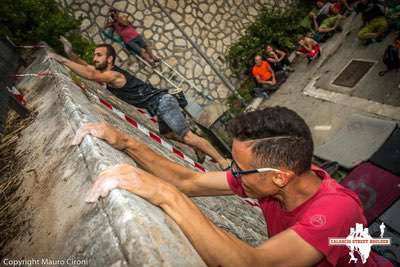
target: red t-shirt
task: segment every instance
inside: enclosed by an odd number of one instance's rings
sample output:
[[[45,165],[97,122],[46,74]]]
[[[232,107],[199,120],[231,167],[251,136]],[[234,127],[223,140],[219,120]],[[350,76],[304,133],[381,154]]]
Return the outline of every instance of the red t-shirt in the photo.
[[[133,25],[129,24],[126,26],[119,24],[121,23],[115,22],[114,21],[113,26],[114,30],[120,35],[124,42],[125,43],[127,43],[138,36],[139,36],[139,34],[136,30],[136,29]]]
[[[387,260],[371,251],[367,262],[363,264],[358,254],[354,255],[358,258],[358,264],[353,263],[349,264],[350,257],[348,247],[344,246],[329,246],[329,237],[344,238],[349,235],[351,227],[355,227],[356,223],[362,223],[365,227],[366,221],[361,203],[357,195],[350,190],[340,185],[323,170],[313,165],[311,170],[323,180],[318,191],[310,198],[302,204],[293,210],[288,212],[281,208],[280,202],[278,200],[271,198],[258,199],[258,205],[262,210],[264,217],[266,221],[269,238],[289,228],[293,230],[301,237],[324,255],[324,259],[315,266],[321,267],[332,266],[361,266],[366,267],[379,266],[392,267],[393,265]],[[231,172],[227,172],[227,180],[232,191],[236,194],[242,197],[247,197],[240,182],[232,176]]]

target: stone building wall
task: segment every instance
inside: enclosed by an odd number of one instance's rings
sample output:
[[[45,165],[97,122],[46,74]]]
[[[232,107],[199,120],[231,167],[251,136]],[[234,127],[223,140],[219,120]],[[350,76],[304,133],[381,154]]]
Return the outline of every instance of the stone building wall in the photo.
[[[238,39],[249,23],[253,22],[259,9],[264,5],[285,7],[295,0],[219,0],[215,1],[199,0],[59,0],[62,6],[77,18],[83,18],[81,30],[83,34],[97,43],[105,42],[112,43],[108,40],[104,40],[100,33],[110,9],[112,7],[129,14],[133,23],[149,42],[157,53],[167,62],[195,84],[201,92],[201,95],[187,85],[182,86],[188,99],[202,106],[207,105],[210,101],[222,103],[231,94],[234,89],[232,85],[235,81],[229,69],[224,62],[224,54],[231,43]],[[117,50],[120,64],[135,73],[139,78],[150,81],[153,85],[163,88],[169,88],[168,84],[150,69],[146,67],[114,42],[114,46]]]

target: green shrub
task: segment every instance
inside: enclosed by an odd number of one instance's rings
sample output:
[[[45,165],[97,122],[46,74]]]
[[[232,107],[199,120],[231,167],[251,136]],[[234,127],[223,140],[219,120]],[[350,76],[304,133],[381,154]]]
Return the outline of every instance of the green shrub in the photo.
[[[35,44],[43,40],[52,47],[59,53],[62,53],[63,49],[62,45],[58,39],[60,35],[64,35],[72,32],[71,37],[75,52],[86,60],[91,58],[89,51],[92,47],[92,43],[79,35],[79,29],[81,21],[75,19],[70,15],[62,11],[55,0],[2,0],[0,11],[0,36],[9,36],[16,44]]]
[[[97,45],[92,41],[90,41],[86,39],[81,36],[80,32],[76,31],[74,31],[74,32],[68,35],[68,39],[71,43],[73,47],[74,52],[79,55],[83,59],[90,64],[92,63],[93,56],[95,47]]]
[[[241,75],[246,68],[248,68],[253,61],[254,56],[262,52],[266,44],[271,44],[288,52],[292,51],[297,47],[296,35],[305,33],[305,29],[299,24],[311,9],[309,1],[306,2],[299,2],[292,7],[283,11],[272,9],[266,6],[260,11],[256,21],[247,28],[245,34],[239,38],[237,42],[233,43],[227,51],[226,59],[235,73]]]
[[[254,56],[262,53],[266,44],[270,44],[287,52],[293,51],[297,46],[297,42],[296,38],[298,34],[304,34],[307,30],[301,26],[302,20],[307,16],[308,12],[312,9],[313,1],[298,0],[297,3],[285,10],[272,9],[266,6],[264,6],[254,22],[246,29],[245,34],[229,47],[225,56],[226,60],[235,74],[239,77],[241,82],[238,86],[238,92],[242,97],[246,103],[249,103],[253,97],[250,93],[255,86],[254,80],[250,77],[246,77],[244,74],[254,63]],[[226,104],[230,107],[230,111],[235,115],[240,114],[244,109],[239,100],[234,94],[227,99]]]

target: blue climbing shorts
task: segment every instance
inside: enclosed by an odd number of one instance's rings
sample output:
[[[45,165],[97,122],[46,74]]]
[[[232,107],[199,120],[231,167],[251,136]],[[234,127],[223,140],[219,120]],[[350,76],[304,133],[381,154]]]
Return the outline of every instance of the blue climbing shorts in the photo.
[[[176,98],[169,94],[164,94],[160,100],[157,112],[159,127],[159,131],[161,135],[173,132],[182,140],[185,135],[190,130],[182,110]]]

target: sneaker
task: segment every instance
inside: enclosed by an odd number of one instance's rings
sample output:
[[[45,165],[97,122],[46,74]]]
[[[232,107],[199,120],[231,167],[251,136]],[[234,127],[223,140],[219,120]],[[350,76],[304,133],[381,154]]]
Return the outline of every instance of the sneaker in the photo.
[[[270,97],[270,96],[267,92],[263,92],[260,94],[260,98],[261,97],[265,99],[269,99]]]

